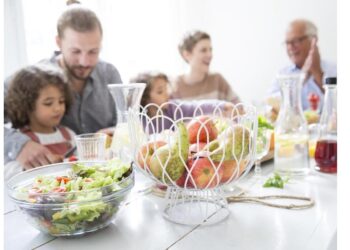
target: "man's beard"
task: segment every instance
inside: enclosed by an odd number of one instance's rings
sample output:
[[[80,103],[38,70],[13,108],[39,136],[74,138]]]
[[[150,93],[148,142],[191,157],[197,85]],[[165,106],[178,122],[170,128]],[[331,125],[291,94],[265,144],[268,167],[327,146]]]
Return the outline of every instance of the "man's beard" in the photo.
[[[86,81],[90,76],[93,69],[93,67],[85,67],[78,65],[80,66],[70,66],[64,58],[63,59],[65,67],[67,73],[69,78],[73,78],[79,80]],[[90,73],[85,76],[81,76],[75,73],[75,69],[90,69]]]

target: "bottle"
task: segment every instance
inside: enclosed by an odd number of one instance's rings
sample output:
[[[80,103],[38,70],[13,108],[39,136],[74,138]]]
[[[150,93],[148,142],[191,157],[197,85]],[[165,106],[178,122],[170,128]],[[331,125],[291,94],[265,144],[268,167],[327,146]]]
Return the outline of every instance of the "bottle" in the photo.
[[[280,83],[282,95],[282,104],[275,126],[275,146],[274,161],[275,171],[283,175],[294,176],[303,176],[308,174],[310,170],[309,166],[308,133],[308,126],[302,110],[301,99],[301,93],[302,83],[305,77],[305,74],[299,74],[281,75],[277,78]]]
[[[336,89],[337,77],[332,77],[330,78],[326,78],[325,91],[325,95],[319,127],[319,137],[317,141],[315,156],[316,165],[315,169],[322,172],[331,173],[337,173],[337,87]]]

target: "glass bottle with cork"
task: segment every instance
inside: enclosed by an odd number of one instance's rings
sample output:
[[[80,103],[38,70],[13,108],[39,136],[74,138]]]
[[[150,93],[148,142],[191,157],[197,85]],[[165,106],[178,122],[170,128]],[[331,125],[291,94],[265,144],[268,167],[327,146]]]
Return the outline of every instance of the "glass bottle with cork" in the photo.
[[[337,173],[337,77],[330,77],[326,78],[325,85],[325,95],[323,107],[319,125],[319,136],[316,147],[315,156],[316,165],[315,169],[322,172],[331,173]]]

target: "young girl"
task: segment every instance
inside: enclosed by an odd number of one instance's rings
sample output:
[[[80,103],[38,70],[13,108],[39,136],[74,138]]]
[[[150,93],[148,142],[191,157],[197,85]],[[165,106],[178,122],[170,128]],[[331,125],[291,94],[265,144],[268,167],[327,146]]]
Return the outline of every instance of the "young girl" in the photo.
[[[146,87],[141,100],[141,107],[147,107],[147,116],[151,118],[154,126],[158,130],[150,132],[160,132],[165,129],[169,129],[173,124],[172,120],[176,120],[182,117],[191,117],[201,115],[201,110],[205,114],[211,114],[217,106],[224,112],[232,111],[232,103],[231,105],[227,102],[213,99],[209,99],[197,101],[184,101],[176,99],[170,99],[169,90],[169,81],[167,76],[163,73],[151,72],[146,72],[140,74],[131,80],[131,82],[146,83]],[[152,119],[157,115],[161,115],[167,117],[159,122],[160,119]],[[144,127],[147,122],[143,119]],[[147,105],[152,103],[157,105]],[[151,129],[154,127],[148,125]],[[157,107],[163,107],[160,109]],[[200,107],[200,110],[197,108]]]
[[[35,65],[26,67],[17,72],[11,82],[5,101],[5,116],[10,119],[13,128],[18,129],[29,137],[34,141],[46,146],[53,154],[61,155],[63,160],[64,154],[73,147],[74,132],[68,128],[59,125],[63,116],[69,108],[72,100],[72,96],[70,88],[62,72],[57,69],[44,65]],[[11,162],[7,164],[12,167],[5,167],[5,175],[9,176],[15,173],[22,171],[22,167],[17,163]]]
[[[236,104],[240,102],[240,98],[233,91],[229,84],[221,74],[208,72],[212,58],[212,47],[210,35],[201,31],[194,31],[186,34],[178,47],[180,54],[184,60],[189,66],[189,72],[179,76],[175,79],[172,96],[176,98],[188,100],[197,99],[197,100],[204,99],[215,99],[224,100]]]

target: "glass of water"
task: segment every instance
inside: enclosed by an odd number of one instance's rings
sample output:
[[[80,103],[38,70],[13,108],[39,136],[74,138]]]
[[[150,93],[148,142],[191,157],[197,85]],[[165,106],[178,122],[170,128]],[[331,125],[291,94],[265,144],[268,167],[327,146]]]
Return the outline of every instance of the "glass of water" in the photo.
[[[106,154],[106,148],[105,148],[107,136],[105,133],[89,133],[87,134],[83,134],[77,135],[75,136],[75,140],[77,148],[77,152],[79,161],[94,161],[105,160]]]

